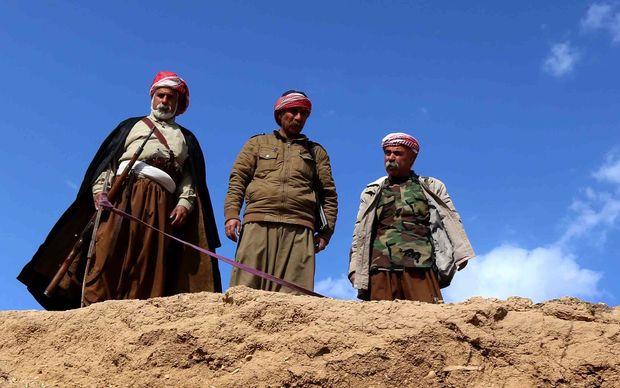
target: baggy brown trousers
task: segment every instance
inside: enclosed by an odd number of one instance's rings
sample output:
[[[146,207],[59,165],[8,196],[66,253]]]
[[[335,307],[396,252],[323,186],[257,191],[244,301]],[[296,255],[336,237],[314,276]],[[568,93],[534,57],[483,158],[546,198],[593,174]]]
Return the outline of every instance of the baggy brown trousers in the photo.
[[[105,212],[96,235],[95,258],[86,277],[85,298],[85,305],[112,299],[144,299],[166,295],[166,251],[168,244],[167,238],[151,229],[112,213]],[[172,196],[163,187],[147,178],[138,178],[123,193],[121,197],[114,205],[118,208],[161,230],[169,232],[170,228],[169,215],[173,208]]]
[[[311,229],[303,226],[281,223],[259,222],[249,222],[244,225],[236,253],[237,261],[312,291],[314,287],[315,257],[313,233]],[[243,285],[257,289],[298,294],[297,292],[242,270],[235,267],[232,272],[229,286]]]
[[[408,268],[403,271],[377,271],[370,274],[370,300],[394,300],[396,299],[420,301],[430,303],[442,303],[443,300],[438,283],[436,273],[429,268]]]

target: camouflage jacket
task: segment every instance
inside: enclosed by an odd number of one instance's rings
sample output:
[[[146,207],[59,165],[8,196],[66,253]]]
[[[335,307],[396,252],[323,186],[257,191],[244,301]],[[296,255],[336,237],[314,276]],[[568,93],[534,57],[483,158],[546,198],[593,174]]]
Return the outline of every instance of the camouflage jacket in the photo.
[[[440,180],[430,177],[418,177],[429,204],[430,212],[430,225],[436,264],[438,271],[440,287],[443,288],[449,285],[459,265],[475,256],[474,252],[465,232],[459,215],[454,206],[445,186]],[[355,224],[349,259],[349,278],[355,273],[354,288],[358,289],[359,299],[365,299],[368,291],[373,229],[376,215],[376,206],[382,188],[388,177],[382,177],[366,186],[361,195],[358,213]]]

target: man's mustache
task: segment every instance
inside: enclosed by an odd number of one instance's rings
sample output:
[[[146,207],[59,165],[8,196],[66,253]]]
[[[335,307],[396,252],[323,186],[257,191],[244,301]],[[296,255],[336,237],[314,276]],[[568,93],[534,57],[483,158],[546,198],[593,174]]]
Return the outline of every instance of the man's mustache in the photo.
[[[157,105],[156,109],[161,112],[166,112],[166,113],[171,111],[172,109],[171,107],[162,103],[158,104],[160,105]]]
[[[399,165],[397,161],[386,161],[385,164],[385,168],[388,169],[398,169],[399,167]]]

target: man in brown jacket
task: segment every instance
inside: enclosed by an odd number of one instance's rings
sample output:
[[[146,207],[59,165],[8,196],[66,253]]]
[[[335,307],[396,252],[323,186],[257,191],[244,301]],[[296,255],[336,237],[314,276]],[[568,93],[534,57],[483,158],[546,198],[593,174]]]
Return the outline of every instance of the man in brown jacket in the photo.
[[[276,102],[274,109],[275,120],[280,127],[272,133],[254,136],[247,141],[238,155],[231,171],[228,190],[225,202],[225,232],[228,238],[238,243],[235,260],[310,290],[314,288],[315,253],[324,249],[333,233],[337,215],[337,195],[328,155],[322,146],[311,141],[301,132],[311,111],[311,102],[303,92],[291,90],[283,94]],[[253,288],[273,291],[294,292],[272,282],[234,268],[231,277],[230,286],[245,285]],[[316,193],[321,198],[328,225],[323,231],[315,230]],[[245,207],[242,227],[240,212],[244,199]]]

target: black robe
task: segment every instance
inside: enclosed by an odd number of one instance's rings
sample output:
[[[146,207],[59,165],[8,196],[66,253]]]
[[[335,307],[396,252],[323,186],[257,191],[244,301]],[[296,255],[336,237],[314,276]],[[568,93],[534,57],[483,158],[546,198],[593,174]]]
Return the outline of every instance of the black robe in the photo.
[[[91,235],[85,236],[81,252],[53,295],[49,298],[43,294],[45,289],[70,251],[95,211],[92,193],[92,185],[99,175],[112,164],[116,164],[124,150],[125,141],[131,129],[143,117],[134,117],[121,122],[103,142],[87,170],[75,200],[56,223],[29,263],[23,268],[17,279],[26,285],[33,296],[46,310],[64,310],[79,307],[85,259]],[[194,209],[190,214],[185,225],[174,234],[197,245],[206,246],[212,251],[221,246],[206,181],[204,156],[197,140],[192,132],[180,125],[188,148],[188,158],[185,163],[188,164],[197,196]],[[221,281],[217,259],[199,253],[174,241],[170,250],[178,253],[171,268],[169,279],[169,294],[205,291],[221,292]]]

